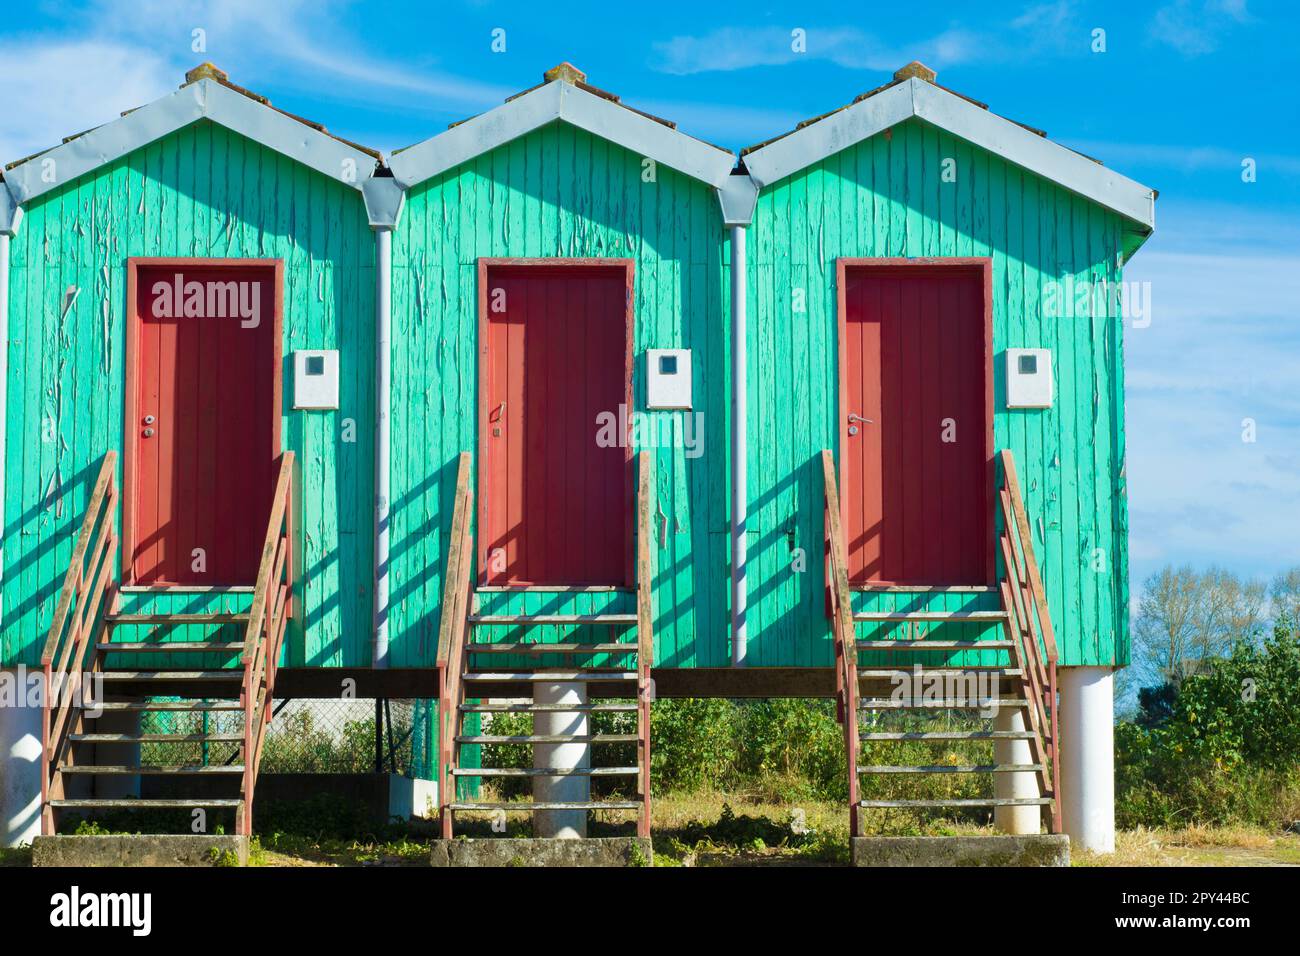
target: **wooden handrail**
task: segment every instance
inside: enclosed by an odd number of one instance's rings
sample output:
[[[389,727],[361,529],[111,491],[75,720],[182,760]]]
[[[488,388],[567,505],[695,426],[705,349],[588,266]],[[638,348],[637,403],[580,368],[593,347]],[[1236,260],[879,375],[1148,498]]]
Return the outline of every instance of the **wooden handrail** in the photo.
[[[449,805],[454,802],[455,781],[452,773],[458,750],[455,744],[457,709],[460,705],[466,661],[464,647],[473,576],[474,554],[471,535],[473,507],[472,458],[468,451],[459,454],[456,487],[444,574],[443,595],[436,662],[440,692],[439,697],[438,797],[440,806],[440,824],[443,837],[449,839],[452,835],[452,815]]]
[[[238,833],[251,836],[254,790],[273,703],[274,686],[284,635],[293,612],[294,560],[295,541],[293,488],[294,454],[286,451],[281,457],[245,634],[241,662],[243,669],[241,701],[244,712],[244,771],[241,789],[243,805],[237,824]]]
[[[651,677],[654,650],[652,589],[653,585],[653,565],[651,499],[653,488],[653,465],[650,451],[642,450],[637,455],[636,554],[636,575],[638,698],[639,725],[638,760],[641,805],[638,823],[638,835],[644,838],[650,837],[650,744],[651,707],[653,692]]]
[[[1043,792],[1051,796],[1049,830],[1060,833],[1059,749],[1057,682],[1058,651],[1046,596],[1034,549],[1031,528],[1021,491],[1012,452],[1004,449],[1001,453],[1003,485],[998,494],[1002,523],[999,544],[1003,565],[1003,578],[999,585],[1007,618],[1006,628],[1018,651],[1024,673],[1023,681],[1030,701],[1029,716],[1035,738],[1031,743],[1043,768],[1038,774]]]
[[[116,452],[108,451],[101,464],[76,541],[41,658],[44,683],[42,713],[42,833],[53,835],[53,815],[49,800],[62,795],[62,781],[56,781],[54,771],[68,744],[68,735],[78,729],[82,720],[81,673],[103,627],[103,614],[116,598],[117,585],[113,578],[117,541],[114,518],[118,495],[116,484]],[[61,793],[50,792],[56,786]]]
[[[1054,662],[1059,658],[1044,588],[1032,544],[1032,536],[1018,480],[1013,454],[1008,448],[1001,451],[1005,486],[1009,499],[1021,550],[1022,559],[1026,568],[1028,577],[1027,584],[1035,600],[1047,659]]]
[[[830,450],[822,450],[825,507],[824,511],[827,563],[827,607],[831,619],[836,665],[837,703],[844,732],[850,791],[850,831],[852,836],[860,836],[858,824],[859,785],[857,763],[859,741],[857,723],[858,689],[856,677],[856,641],[847,568],[847,549],[834,458]]]

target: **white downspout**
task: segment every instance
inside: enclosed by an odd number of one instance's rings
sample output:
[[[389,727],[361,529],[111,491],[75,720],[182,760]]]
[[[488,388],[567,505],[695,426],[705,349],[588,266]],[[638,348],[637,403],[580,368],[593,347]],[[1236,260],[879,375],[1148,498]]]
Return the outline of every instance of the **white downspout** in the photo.
[[[728,227],[731,251],[730,268],[731,342],[730,450],[731,456],[730,490],[732,667],[746,667],[747,655],[747,445],[747,276],[746,231],[752,219],[757,197],[757,186],[744,171],[736,171],[717,187],[724,223]]]
[[[746,225],[735,224],[730,227],[731,255],[730,281],[732,340],[731,371],[732,380],[731,397],[731,490],[732,502],[731,525],[732,564],[731,585],[732,607],[732,667],[745,667],[747,652],[747,583],[746,576],[747,554],[746,530],[747,518],[747,326],[746,303]]]
[[[391,325],[392,237],[404,204],[405,194],[403,189],[385,168],[380,168],[362,187],[369,223],[375,236],[375,409],[374,470],[375,492],[373,588],[374,615],[373,622],[372,669],[386,669],[389,665],[389,581],[391,388]]]
[[[389,591],[389,571],[391,392],[391,227],[374,228],[376,247],[375,399],[375,461],[374,608],[372,667],[376,669],[387,668],[389,652],[388,623]]]

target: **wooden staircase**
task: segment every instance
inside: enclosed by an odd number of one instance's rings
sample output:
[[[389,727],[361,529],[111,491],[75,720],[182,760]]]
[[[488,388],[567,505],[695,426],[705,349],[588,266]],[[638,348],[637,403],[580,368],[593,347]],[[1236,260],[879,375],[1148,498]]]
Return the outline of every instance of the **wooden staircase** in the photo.
[[[42,834],[54,834],[63,811],[92,815],[121,810],[233,810],[236,834],[250,835],[255,781],[271,710],[275,676],[286,626],[293,613],[292,452],[282,456],[256,582],[252,587],[229,590],[251,592],[251,606],[245,611],[202,613],[143,613],[122,610],[124,594],[116,579],[116,454],[110,451],[103,462],[62,589],[42,659],[46,685],[57,691],[46,695],[43,723]],[[162,789],[193,793],[186,796],[105,795],[100,781],[126,781],[128,790],[145,777],[166,777],[178,782]],[[157,731],[105,729],[101,725],[131,715],[162,720],[171,725]],[[172,640],[176,630],[202,633],[202,640]],[[162,589],[140,589],[146,598],[168,592]]]
[[[638,454],[638,488],[636,522],[636,613],[536,614],[480,613],[481,596],[472,587],[474,560],[471,532],[473,505],[470,454],[461,453],[446,573],[438,655],[440,694],[439,789],[441,837],[452,839],[456,812],[636,811],[638,837],[650,836],[650,720],[652,651],[650,515],[651,465],[648,452]],[[497,744],[550,745],[565,743],[635,746],[636,764],[582,769],[516,768],[476,768],[462,766],[462,747]],[[556,802],[467,800],[458,799],[459,781],[572,776],[635,778],[636,793],[629,797]],[[635,734],[586,732],[499,734],[475,732],[466,725],[472,716],[500,714],[542,715],[550,712],[588,715],[624,712],[636,714]],[[585,703],[540,704],[535,698],[538,683],[583,682],[595,700]],[[579,634],[603,633],[606,639],[583,643],[527,641],[532,629],[575,625]],[[521,668],[491,666],[504,655],[538,662]],[[540,666],[548,657],[568,661],[564,666]],[[510,641],[494,640],[490,635],[505,631]],[[510,702],[484,702],[483,698],[506,698]]]
[[[1059,766],[1057,744],[1056,646],[1011,453],[1002,452],[1003,485],[998,494],[1002,521],[997,543],[1002,566],[996,587],[927,588],[929,599],[955,594],[962,600],[995,599],[996,609],[856,611],[847,575],[847,552],[833,456],[823,451],[828,559],[828,602],[835,644],[838,711],[844,729],[849,781],[852,835],[862,836],[860,809],[942,810],[952,808],[1040,807],[1047,832],[1061,832],[1059,797],[1054,774]],[[1006,773],[1034,774],[1038,796],[942,796],[931,798],[863,798],[869,780],[888,781],[896,775],[981,775],[987,780]],[[863,750],[875,752],[918,742],[947,749],[947,760],[924,763],[865,763]],[[1000,740],[1025,740],[1030,754],[1029,762],[1001,763],[987,757],[987,748]],[[1023,730],[997,729],[988,722],[1001,707],[1024,711]],[[982,633],[996,627],[996,638],[946,639],[964,623]],[[964,749],[984,750],[977,758],[953,763],[952,753]],[[898,726],[880,728],[882,714],[901,716]],[[858,637],[863,629],[873,632],[869,640]]]

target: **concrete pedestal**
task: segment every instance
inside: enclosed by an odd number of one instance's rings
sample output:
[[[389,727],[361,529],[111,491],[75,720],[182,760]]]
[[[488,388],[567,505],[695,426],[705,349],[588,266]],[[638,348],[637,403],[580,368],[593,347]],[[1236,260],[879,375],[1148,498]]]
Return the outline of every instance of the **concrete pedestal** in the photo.
[[[999,806],[994,809],[994,825],[1004,833],[1016,835],[1039,834],[1041,829],[1042,811],[1040,806],[1028,805],[1024,806]],[[994,773],[994,792],[998,799],[1029,799],[1042,797],[1036,774],[1032,772]],[[994,764],[1030,764],[1034,762],[1029,741],[1021,739],[994,739]],[[994,730],[1004,732],[1023,732],[1027,729],[1024,708],[1000,707],[994,719]]]
[[[28,698],[27,679],[41,679],[25,669],[4,669],[0,674],[6,694],[12,693],[15,699],[5,700],[0,708],[0,847],[11,848],[30,843],[40,834],[40,765],[42,722],[42,708],[26,706]]]
[[[590,776],[584,775],[535,776],[533,784],[533,798],[535,802],[586,801],[590,800]],[[582,838],[587,836],[587,810],[561,810],[557,811],[539,811],[533,814],[533,830],[535,838]],[[590,767],[591,744],[584,743],[534,744],[534,769],[586,769]],[[534,735],[589,735],[589,713],[584,710],[542,712],[534,715]],[[588,700],[586,684],[581,682],[537,683],[534,688],[534,702],[547,705],[586,704]]]
[[[1059,670],[1061,754],[1060,782],[1063,825],[1075,848],[1098,853],[1113,853],[1115,839],[1114,792],[1113,669],[1104,667],[1064,667]]]

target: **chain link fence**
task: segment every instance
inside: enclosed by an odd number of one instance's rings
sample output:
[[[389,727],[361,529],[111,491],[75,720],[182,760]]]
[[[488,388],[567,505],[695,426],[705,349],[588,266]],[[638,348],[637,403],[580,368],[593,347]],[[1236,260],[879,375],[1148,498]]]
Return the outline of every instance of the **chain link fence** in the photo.
[[[437,701],[424,699],[301,699],[276,701],[264,745],[260,770],[264,773],[364,773],[380,771],[421,779],[436,779],[437,729]],[[161,711],[142,714],[141,733],[165,738],[142,745],[141,760],[144,764],[183,764],[216,765],[238,762],[244,727],[243,713],[226,711],[175,712]]]

